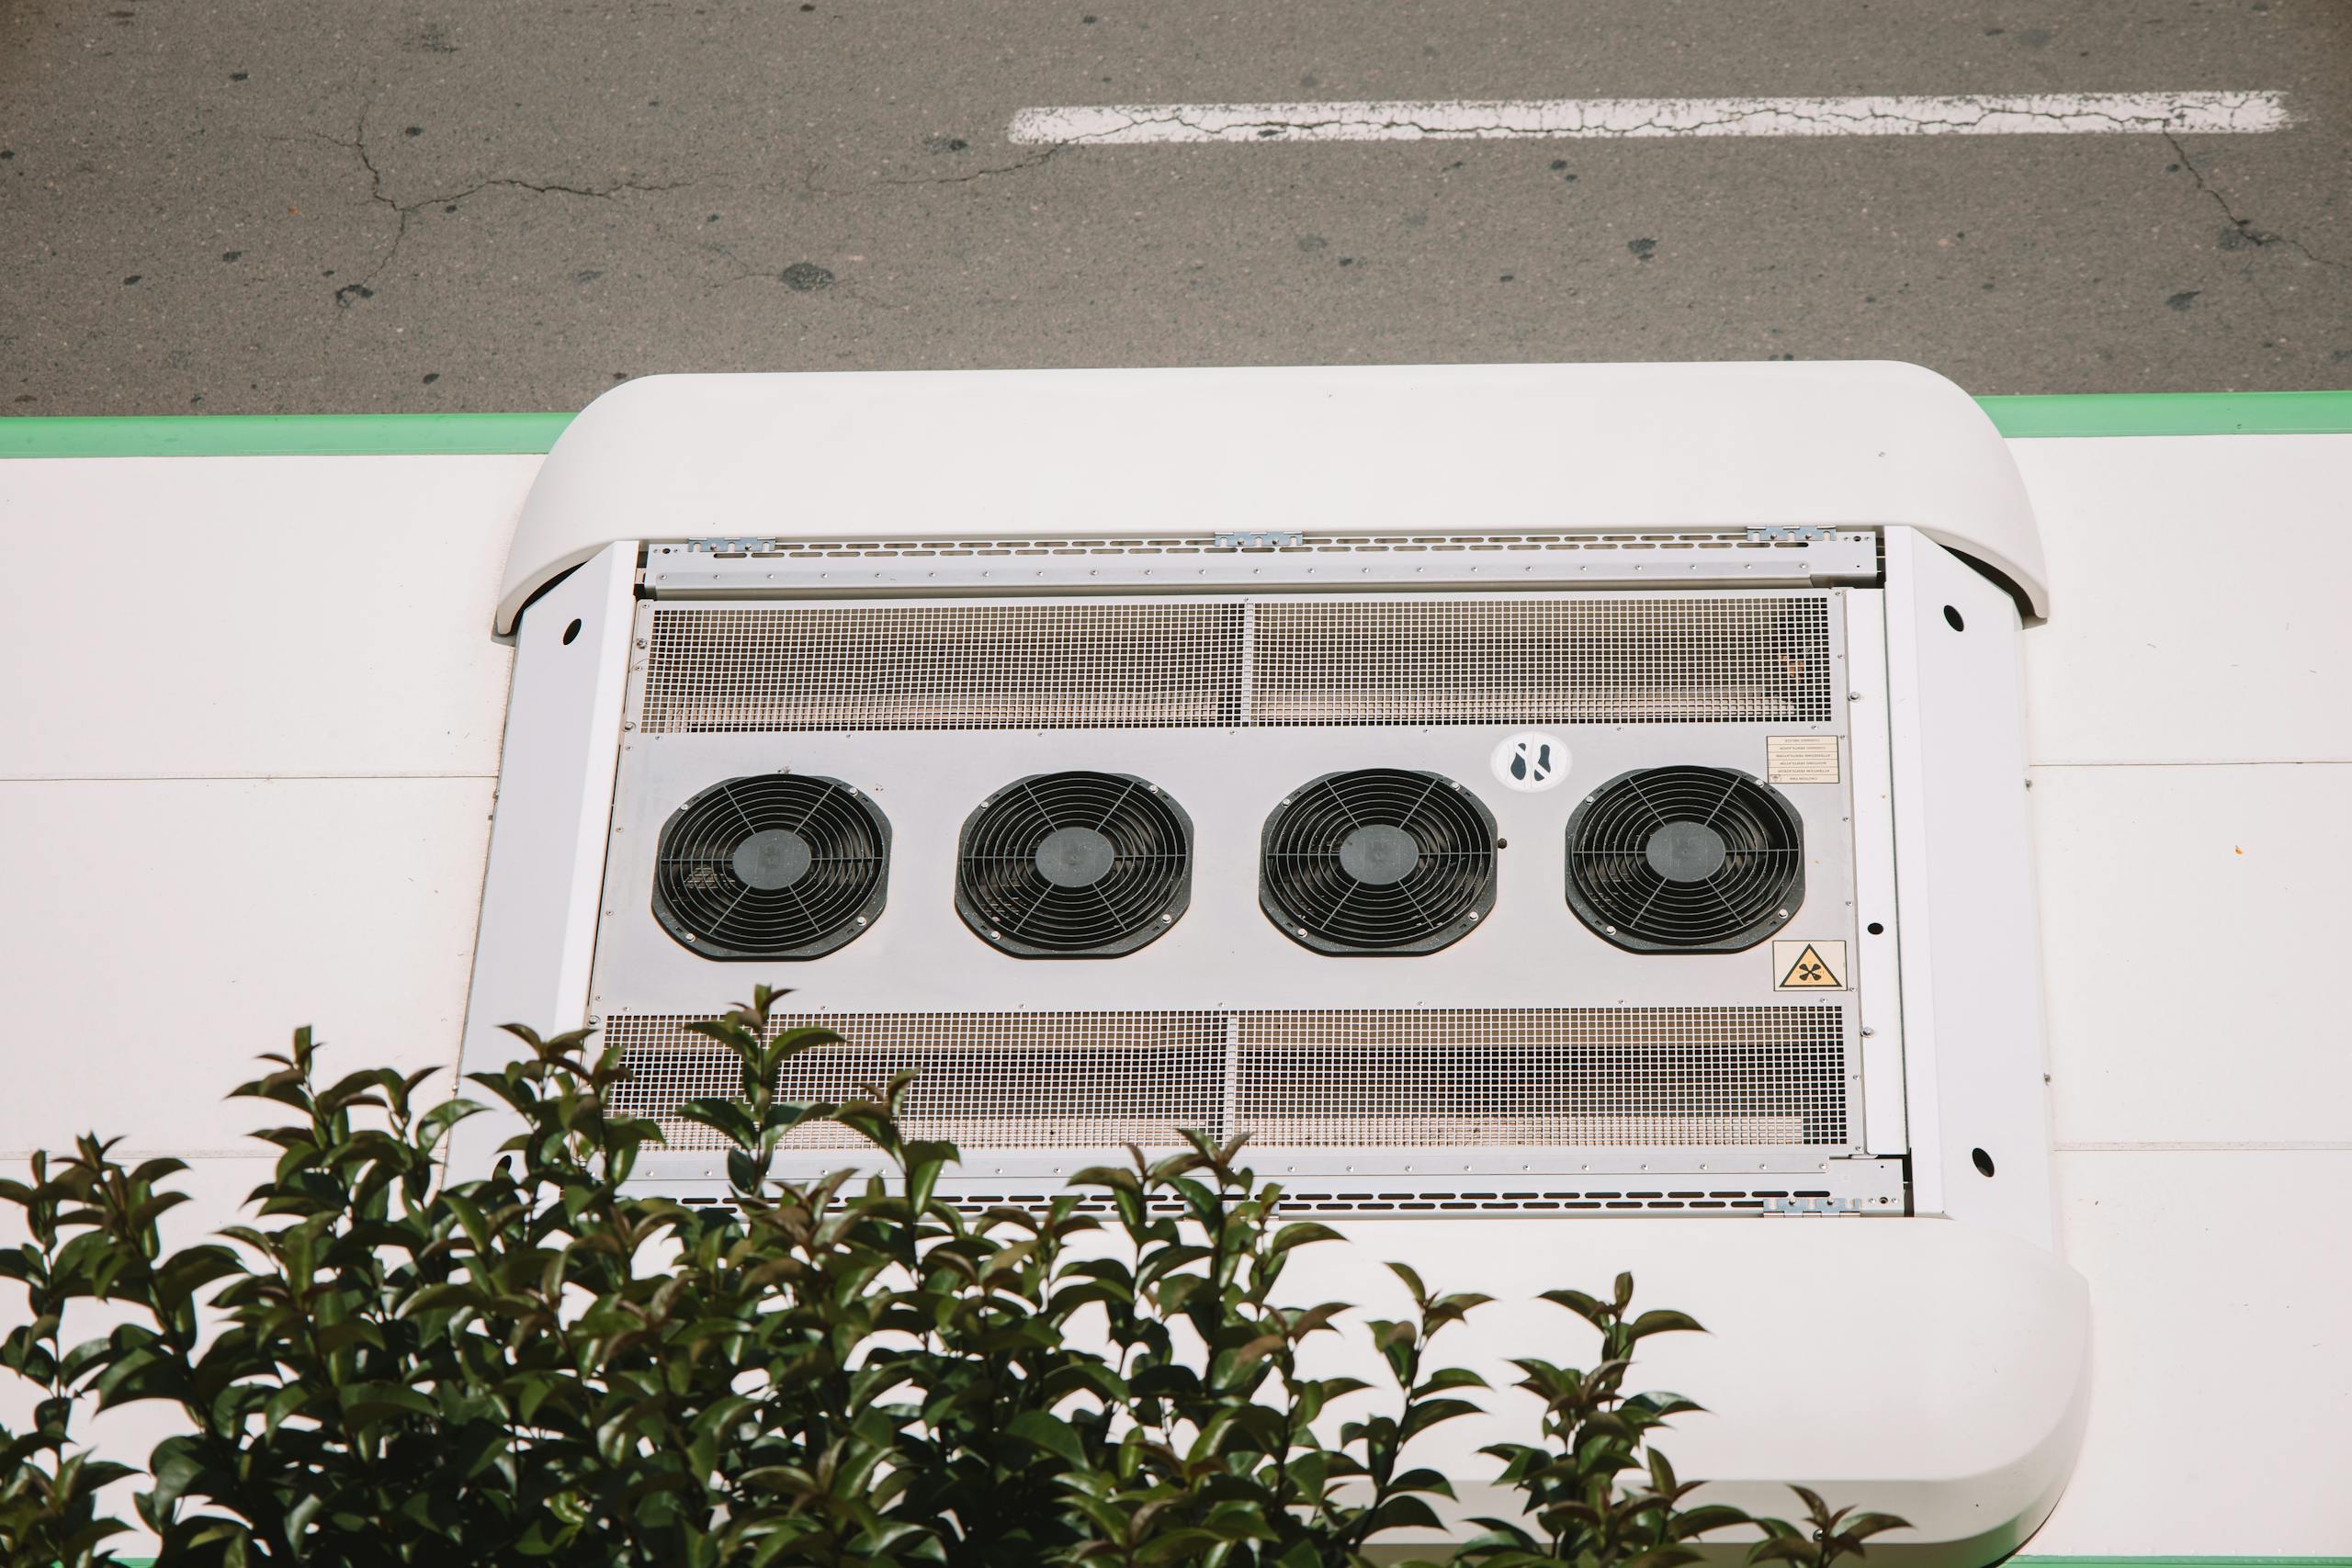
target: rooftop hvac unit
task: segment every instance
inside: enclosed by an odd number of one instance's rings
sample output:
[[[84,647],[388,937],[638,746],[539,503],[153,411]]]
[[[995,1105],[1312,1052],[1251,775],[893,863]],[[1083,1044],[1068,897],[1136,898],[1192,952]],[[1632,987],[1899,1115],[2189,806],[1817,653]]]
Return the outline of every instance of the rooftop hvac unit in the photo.
[[[660,378],[606,394],[561,438],[526,505],[498,618],[518,656],[466,1044],[469,1066],[499,1056],[499,1022],[594,1023],[627,1054],[626,1107],[662,1125],[639,1185],[695,1201],[724,1197],[722,1150],[678,1106],[733,1088],[732,1066],[690,1028],[766,978],[795,987],[785,1028],[820,1021],[843,1036],[786,1065],[788,1099],[835,1099],[910,1069],[910,1131],[964,1149],[944,1193],[975,1204],[1034,1200],[1124,1145],[1242,1134],[1302,1210],[1365,1224],[1363,1246],[1506,1297],[1630,1266],[1743,1347],[1742,1384],[1702,1391],[1722,1417],[1676,1458],[1739,1491],[1785,1478],[1866,1495],[1920,1524],[1920,1561],[1987,1562],[2017,1546],[2054,1503],[2080,1431],[2086,1327],[2080,1281],[2054,1257],[2018,682],[2020,629],[2044,611],[2039,541],[2007,451],[1955,389],[1906,367],[1789,366]],[[796,1133],[786,1166],[808,1175],[866,1157],[839,1128]],[[479,1168],[499,1136],[487,1117],[466,1124],[455,1159]],[[917,464],[887,448],[891,430],[945,443]]]

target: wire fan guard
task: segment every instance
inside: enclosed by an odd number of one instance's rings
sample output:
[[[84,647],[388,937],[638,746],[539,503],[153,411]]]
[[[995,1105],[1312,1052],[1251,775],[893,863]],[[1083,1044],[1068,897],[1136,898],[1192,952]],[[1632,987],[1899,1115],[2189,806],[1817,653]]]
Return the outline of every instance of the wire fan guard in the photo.
[[[778,773],[729,779],[694,795],[671,817],[661,832],[654,875],[653,909],[657,919],[679,942],[709,958],[733,960],[804,960],[829,953],[861,934],[882,911],[886,896],[889,828],[884,816],[858,790],[830,777]]]
[[[1316,951],[1335,955],[1424,954],[1459,940],[1492,909],[1496,894],[1496,823],[1478,797],[1438,773],[1379,768],[1326,774],[1295,792],[1269,816],[1261,839],[1261,900],[1267,916],[1291,938]]]
[[[1130,953],[1155,940],[1184,912],[1190,897],[1192,823],[1185,812],[1147,780],[1126,774],[1073,771],[1027,776],[995,793],[967,818],[960,836],[956,902],[958,912],[976,933],[1001,951],[1023,958],[1102,958]]]
[[[1801,818],[1782,794],[1738,770],[1690,765],[1635,770],[1609,780],[1576,809],[1567,827],[1566,897],[1578,919],[1603,939],[1632,952],[1724,953],[1753,947],[1787,923],[1804,897],[1804,854]]]

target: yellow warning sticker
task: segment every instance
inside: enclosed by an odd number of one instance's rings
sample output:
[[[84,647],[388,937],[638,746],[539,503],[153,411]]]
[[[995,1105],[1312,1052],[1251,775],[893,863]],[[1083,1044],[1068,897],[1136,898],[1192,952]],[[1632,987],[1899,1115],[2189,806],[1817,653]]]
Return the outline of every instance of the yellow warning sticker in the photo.
[[[1775,941],[1771,945],[1776,990],[1846,989],[1846,942],[1838,942]]]

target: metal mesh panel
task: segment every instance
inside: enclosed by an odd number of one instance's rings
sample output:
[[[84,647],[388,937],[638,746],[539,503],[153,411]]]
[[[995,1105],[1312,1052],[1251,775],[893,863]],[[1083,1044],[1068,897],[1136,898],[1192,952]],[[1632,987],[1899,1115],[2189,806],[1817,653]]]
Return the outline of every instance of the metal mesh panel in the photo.
[[[1597,1146],[1838,1145],[1846,1143],[1846,1064],[1840,1009],[1828,1006],[1251,1012],[1238,1015],[1237,1124],[1267,1146]]]
[[[1397,596],[1262,603],[1256,609],[1250,709],[1254,724],[1290,725],[1566,722],[1827,721],[1835,716],[1826,595],[1690,595],[1653,593],[1463,600]]]
[[[786,1062],[777,1081],[780,1097],[797,1102],[858,1100],[899,1071],[917,1073],[904,1103],[903,1125],[910,1137],[950,1140],[967,1149],[1051,1149],[1179,1141],[1177,1129],[1215,1125],[1224,1075],[1226,1018],[1217,1013],[1138,1013],[777,1015],[770,1021],[775,1030],[828,1027],[847,1042],[804,1051]],[[717,1133],[674,1115],[677,1105],[696,1098],[732,1098],[741,1084],[736,1059],[673,1017],[616,1017],[606,1021],[605,1039],[621,1046],[631,1077],[613,1097],[616,1111],[658,1121],[672,1149],[725,1148]],[[843,1127],[815,1123],[791,1134],[786,1148],[869,1149],[865,1140]]]
[[[648,732],[1158,727],[1219,726],[1239,719],[1244,615],[1239,604],[1187,602],[1152,604],[950,605],[713,609],[666,607],[652,612],[641,728]]]
[[[967,1150],[1087,1148],[1124,1143],[1172,1144],[1180,1128],[1246,1133],[1265,1147],[1405,1148],[1838,1145],[1849,1144],[1847,1066],[1841,1008],[1827,1005],[1767,1007],[798,1015],[774,1020],[775,1028],[830,1027],[847,1043],[804,1051],[786,1065],[777,1087],[787,1100],[854,1099],[898,1070],[917,1073],[905,1110],[910,1136],[950,1139]],[[660,1121],[673,1149],[720,1148],[718,1135],[675,1116],[682,1101],[736,1092],[734,1059],[672,1017],[615,1017],[605,1027],[633,1076],[616,1095],[616,1109]],[[816,1126],[794,1134],[793,1147],[860,1148],[863,1143],[842,1129]]]
[[[1300,600],[1086,604],[797,606],[716,609],[663,605],[652,612],[641,729],[662,732],[1589,722],[1829,721],[1837,716],[1826,593],[1645,593],[1457,598],[1392,594]]]

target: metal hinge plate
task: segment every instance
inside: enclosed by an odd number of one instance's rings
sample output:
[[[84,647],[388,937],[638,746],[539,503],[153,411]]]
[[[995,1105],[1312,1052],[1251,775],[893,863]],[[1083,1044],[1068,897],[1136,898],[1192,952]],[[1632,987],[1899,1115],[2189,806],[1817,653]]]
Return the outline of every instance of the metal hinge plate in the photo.
[[[1764,1213],[1769,1215],[1791,1216],[1797,1215],[1828,1216],[1842,1215],[1858,1215],[1863,1213],[1862,1201],[1857,1197],[1835,1197],[1824,1198],[1807,1197],[1768,1200]]]

